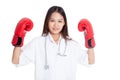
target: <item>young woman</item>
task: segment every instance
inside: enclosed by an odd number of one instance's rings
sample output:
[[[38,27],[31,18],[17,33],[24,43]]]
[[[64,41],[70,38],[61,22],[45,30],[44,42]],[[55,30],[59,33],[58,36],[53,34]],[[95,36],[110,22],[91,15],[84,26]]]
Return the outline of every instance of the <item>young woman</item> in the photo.
[[[93,48],[88,48],[88,50],[87,51],[83,50],[82,49],[79,43],[78,43],[69,37],[68,31],[67,20],[66,15],[62,7],[58,6],[53,6],[51,7],[50,7],[46,15],[45,21],[44,24],[42,36],[37,37],[30,42],[21,49],[21,46],[15,46],[13,52],[12,62],[13,64],[22,65],[29,64],[27,63],[33,62],[35,65],[35,80],[75,80],[76,68],[76,67],[78,63],[83,64],[94,64],[94,52]]]

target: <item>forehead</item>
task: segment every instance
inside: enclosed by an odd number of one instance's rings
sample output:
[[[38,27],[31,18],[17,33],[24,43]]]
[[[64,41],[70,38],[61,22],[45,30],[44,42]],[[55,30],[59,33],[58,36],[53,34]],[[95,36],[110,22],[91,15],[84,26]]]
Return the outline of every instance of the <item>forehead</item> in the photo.
[[[50,17],[50,18],[55,19],[63,19],[63,17],[60,13],[56,12],[53,12]]]

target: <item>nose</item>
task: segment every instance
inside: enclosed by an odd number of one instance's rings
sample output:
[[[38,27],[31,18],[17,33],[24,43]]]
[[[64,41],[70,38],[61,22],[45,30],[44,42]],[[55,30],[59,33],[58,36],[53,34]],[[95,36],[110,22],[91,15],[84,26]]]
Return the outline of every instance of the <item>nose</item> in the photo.
[[[58,22],[56,21],[54,24],[55,28],[56,27],[58,26]]]

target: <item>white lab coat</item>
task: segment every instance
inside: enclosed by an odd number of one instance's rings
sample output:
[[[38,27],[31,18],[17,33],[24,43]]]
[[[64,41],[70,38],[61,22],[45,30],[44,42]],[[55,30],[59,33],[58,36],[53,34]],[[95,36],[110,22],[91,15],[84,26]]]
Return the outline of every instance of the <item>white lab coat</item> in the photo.
[[[65,41],[61,36],[60,39],[61,39],[60,46],[54,42],[54,41],[50,34],[48,34],[48,36],[46,38],[46,48],[47,58],[47,62],[49,66],[49,69],[45,70],[44,68],[45,62],[45,37],[42,36],[38,37],[37,37],[30,42],[25,46],[22,49],[20,57],[19,64],[17,66],[25,65],[31,62],[33,62],[35,65],[35,80],[75,80],[76,75],[76,71],[77,65],[78,63],[83,64],[88,64],[88,58],[87,51],[82,50],[81,46],[75,41],[71,40],[67,42],[67,46],[66,48],[65,55],[68,55],[64,57],[63,56],[57,55],[58,49],[58,45],[59,47],[61,55],[62,54],[64,53],[65,47]]]

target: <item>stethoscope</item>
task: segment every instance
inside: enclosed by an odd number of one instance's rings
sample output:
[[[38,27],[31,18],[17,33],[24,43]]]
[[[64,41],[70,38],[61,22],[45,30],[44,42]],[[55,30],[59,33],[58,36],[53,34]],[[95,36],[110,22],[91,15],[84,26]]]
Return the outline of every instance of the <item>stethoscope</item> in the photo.
[[[45,62],[44,69],[47,70],[49,69],[48,61],[47,50],[47,36],[45,36],[45,44],[44,42],[45,46]],[[62,55],[60,51],[61,43],[61,39],[60,39],[58,47],[57,55],[58,55],[62,57],[66,57],[68,55],[64,54],[66,53],[67,45],[67,41],[65,41],[65,46],[63,54]]]

